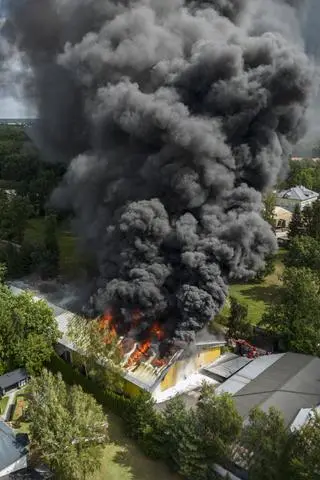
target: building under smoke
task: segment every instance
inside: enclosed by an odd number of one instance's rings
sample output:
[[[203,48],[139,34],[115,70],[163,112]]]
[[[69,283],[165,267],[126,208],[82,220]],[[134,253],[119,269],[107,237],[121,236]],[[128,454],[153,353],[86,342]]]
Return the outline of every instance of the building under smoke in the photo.
[[[230,279],[251,278],[264,266],[264,257],[275,249],[276,242],[270,227],[261,217],[261,193],[272,185],[284,171],[291,148],[305,132],[304,119],[312,88],[312,71],[297,28],[291,28],[288,22],[298,27],[296,2],[284,0],[113,0],[26,0],[9,4],[10,40],[20,53],[26,68],[24,83],[26,96],[36,107],[39,119],[37,139],[48,160],[68,163],[68,171],[62,184],[53,195],[54,204],[74,211],[78,235],[95,256],[97,271],[93,284],[93,307],[97,312],[112,309],[120,334],[144,340],[158,321],[165,333],[162,344],[190,341],[221,308],[227,295],[227,284]],[[136,310],[140,315],[139,325],[133,322]]]

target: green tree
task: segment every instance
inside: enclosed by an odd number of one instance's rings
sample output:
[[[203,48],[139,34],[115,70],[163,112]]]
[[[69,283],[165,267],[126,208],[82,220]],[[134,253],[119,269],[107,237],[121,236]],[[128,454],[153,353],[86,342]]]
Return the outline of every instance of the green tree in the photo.
[[[272,192],[268,192],[264,197],[263,201],[264,201],[263,217],[265,221],[267,221],[270,225],[274,232],[275,231],[276,223],[275,213],[276,201],[276,195]],[[256,280],[262,282],[266,276],[270,275],[274,271],[275,267],[275,255],[271,254],[265,257],[265,265],[263,269],[258,272],[257,271]]]
[[[261,323],[264,327],[273,333],[280,335],[284,343],[286,349],[302,353],[316,355],[320,355],[320,286],[318,274],[306,268],[286,268],[283,277],[283,287],[281,291],[280,302],[275,304],[271,305],[263,317]]]
[[[0,189],[0,235],[1,239],[13,242],[20,243],[22,242],[28,219],[33,211],[27,198],[24,198],[17,195],[8,195],[5,191]]]
[[[295,236],[291,241],[288,248],[288,252],[285,258],[285,265],[289,267],[295,267],[299,268],[302,267],[309,268],[316,271],[316,272],[320,273],[320,241],[308,236]]]
[[[101,407],[93,397],[83,392],[80,386],[69,387],[64,383],[60,374],[56,376],[49,372],[44,370],[40,376],[32,379],[30,383],[30,395],[28,404],[27,417],[30,423],[31,447],[32,451],[43,459],[61,480],[85,480],[100,468],[103,451],[108,439],[107,428],[107,419]]]
[[[310,206],[304,209],[303,213],[305,228],[306,235],[308,235],[316,240],[320,241],[320,200],[318,200]]]
[[[0,262],[0,284],[3,285],[6,278],[7,273],[7,269],[6,265],[2,263],[2,265]]]
[[[288,461],[287,457],[288,435],[282,415],[275,409],[271,407],[267,413],[257,408],[250,412],[249,419],[242,432],[240,442],[240,447],[236,451],[238,459],[239,457],[248,472],[249,480],[281,480],[288,477],[284,476],[284,472]]]
[[[223,462],[231,453],[232,445],[239,435],[241,430],[242,418],[237,412],[231,396],[226,394],[216,395],[212,387],[205,384],[202,387],[199,399],[195,408],[187,410],[182,399],[178,397],[169,402],[161,415],[160,422],[162,433],[162,438],[160,442],[162,454],[162,458],[166,460],[174,470],[179,472],[184,477],[191,480],[205,480],[213,477],[213,465],[218,462]]]
[[[56,218],[53,214],[45,218],[44,240],[44,244],[43,257],[41,271],[41,276],[45,278],[53,278],[57,276],[59,272],[60,254],[57,231],[57,225]]]
[[[231,296],[230,299],[230,311],[228,321],[228,338],[250,338],[252,335],[252,327],[250,323],[247,318],[248,316],[248,307],[241,304],[235,297]]]
[[[272,228],[275,228],[276,224],[275,213],[276,201],[276,197],[275,193],[271,192],[269,192],[264,196],[263,200],[264,204],[263,215],[264,220],[268,222]]]
[[[288,237],[290,239],[294,238],[295,236],[299,236],[304,234],[305,230],[304,229],[304,222],[300,208],[301,207],[297,204],[295,207],[291,221],[289,226]]]
[[[231,456],[231,449],[234,443],[240,434],[242,425],[242,418],[238,413],[231,395],[227,394],[222,394],[216,395],[213,385],[204,384],[201,389],[200,396],[197,404],[196,413],[200,443],[199,446],[204,454],[207,465],[211,467],[213,463],[223,462]]]
[[[320,417],[315,411],[313,417],[299,430],[294,432],[292,436],[291,443],[290,458],[287,476],[291,480],[318,480],[320,473]]]
[[[53,316],[53,313],[45,301],[34,301],[31,295],[26,293],[16,296],[4,285],[0,285],[0,361],[7,366],[7,370],[19,367],[26,367],[29,372],[33,374],[40,371],[44,363],[49,360],[54,350],[54,346],[58,338],[59,334],[56,322]]]
[[[187,411],[184,403],[181,397],[177,396],[167,403],[165,408],[160,416],[159,425],[160,433],[158,437],[159,439],[159,450],[161,458],[167,462],[174,471],[179,471],[182,463],[181,454],[182,454],[181,447],[186,428],[194,428],[194,425],[191,425],[192,421],[190,415],[191,411]]]
[[[79,367],[84,367],[86,374],[96,382],[103,388],[107,388],[113,390],[121,390],[123,386],[123,380],[121,374],[120,362],[122,358],[117,335],[108,322],[104,322],[103,319],[88,320],[83,317],[75,315],[69,323],[68,331],[68,335],[70,339],[75,346],[78,353],[74,353],[73,358],[73,363]]]

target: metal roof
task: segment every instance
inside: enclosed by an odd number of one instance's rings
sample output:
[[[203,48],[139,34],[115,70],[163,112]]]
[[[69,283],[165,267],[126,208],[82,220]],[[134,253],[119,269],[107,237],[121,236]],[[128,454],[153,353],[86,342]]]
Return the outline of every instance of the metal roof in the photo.
[[[245,419],[253,407],[259,406],[262,410],[266,411],[273,406],[282,412],[286,425],[290,425],[302,408],[313,408],[320,404],[320,358],[290,352],[285,354],[262,357],[253,361],[219,388],[234,394],[234,399],[239,412]],[[267,359],[263,367],[262,359]],[[230,382],[227,391],[224,387]],[[268,358],[273,361],[268,364]]]
[[[301,186],[296,186],[289,189],[278,192],[277,197],[286,199],[302,201],[309,200],[313,198],[317,198],[319,195],[318,193],[308,189],[306,187],[299,185]]]
[[[28,378],[27,373],[25,369],[21,368],[15,370],[0,376],[0,386],[3,390],[4,389],[8,388]]]
[[[249,363],[254,360],[246,357],[237,356],[237,357],[224,362],[219,364],[214,363],[204,368],[205,371],[218,376],[224,379],[227,379],[243,368]]]
[[[21,458],[27,455],[27,451],[24,445],[23,445],[17,441],[17,438],[13,430],[7,426],[4,422],[0,421],[0,471],[8,467],[17,461]]]

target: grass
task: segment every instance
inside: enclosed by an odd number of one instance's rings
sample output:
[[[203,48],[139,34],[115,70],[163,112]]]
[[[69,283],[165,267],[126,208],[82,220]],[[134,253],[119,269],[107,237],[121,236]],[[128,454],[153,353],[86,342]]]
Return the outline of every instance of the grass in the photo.
[[[115,450],[107,445],[101,470],[91,480],[114,480],[122,479],[122,473],[114,477],[104,472],[109,472],[109,467],[111,472],[117,472],[117,467],[114,463],[118,464],[118,469],[127,467],[126,471],[121,469],[123,473],[123,480],[131,479],[134,480],[182,480],[180,476],[173,474],[165,464],[161,462],[152,460],[145,455],[141,451],[134,441],[128,438],[125,432],[125,426],[123,420],[108,409],[102,399],[103,394],[100,388],[87,378],[75,371],[71,365],[54,356],[51,362],[47,367],[54,373],[60,371],[65,382],[71,385],[76,384],[80,385],[87,393],[92,393],[99,403],[103,404],[106,413],[108,417],[110,442],[117,447],[118,451],[115,455]],[[113,454],[113,461],[110,467],[108,461]],[[132,476],[128,476],[130,471]]]
[[[19,394],[16,396],[15,403],[15,407],[13,412],[11,421],[13,422],[13,426],[15,427],[15,431],[18,433],[29,433],[29,427],[28,423],[24,420],[24,417],[27,406],[27,399],[25,394]]]
[[[101,463],[101,469],[93,475],[89,477],[89,480],[107,480],[134,480],[134,477],[132,473],[131,468],[126,465],[122,463],[123,455],[125,453],[125,449],[115,444],[109,444],[104,450],[104,454]]]
[[[76,242],[76,238],[67,226],[62,224],[58,226],[58,238],[60,250],[60,270],[61,274],[68,277],[73,276],[80,270],[82,263],[77,253]],[[41,218],[34,218],[29,220],[25,233],[25,240],[33,244],[42,244],[44,236],[44,218],[40,217]]]
[[[9,400],[9,397],[5,396],[1,398],[0,403],[0,414],[3,414],[5,411],[7,404]]]
[[[273,303],[278,301],[282,283],[281,277],[284,267],[283,261],[286,251],[283,249],[279,249],[276,257],[275,266],[275,271],[270,275],[261,283],[254,282],[250,283],[234,284],[230,285],[230,294],[236,298],[243,304],[248,306],[248,319],[253,324],[257,324],[261,319],[268,306]],[[228,311],[228,306],[226,306],[222,313],[227,315]]]

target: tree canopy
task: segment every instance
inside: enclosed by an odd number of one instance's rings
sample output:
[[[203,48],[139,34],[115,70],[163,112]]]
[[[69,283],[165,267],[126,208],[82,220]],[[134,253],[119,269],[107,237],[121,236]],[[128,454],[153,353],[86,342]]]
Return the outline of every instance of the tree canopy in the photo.
[[[306,268],[286,268],[283,277],[283,287],[281,291],[280,302],[271,305],[263,317],[261,324],[272,332],[280,335],[284,343],[286,349],[297,352],[315,355],[320,355],[320,284],[318,274]]]
[[[241,448],[237,451],[248,473],[250,480],[277,480],[283,478],[282,473],[282,468],[287,447],[288,435],[282,415],[276,409],[272,408],[266,413],[261,410],[256,408],[251,411],[247,422],[243,429],[240,440]]]
[[[187,410],[182,399],[178,397],[169,402],[160,416],[159,423],[161,432],[159,446],[162,452],[162,458],[166,459],[174,469],[178,471],[186,478],[192,480],[205,480],[213,476],[213,464],[225,461],[231,453],[233,443],[239,435],[241,430],[242,420],[236,409],[231,396],[226,394],[216,395],[212,387],[205,384],[201,390],[199,399],[195,408]]]
[[[53,352],[53,348],[58,338],[59,334],[56,322],[54,318],[53,313],[45,301],[34,301],[31,294],[25,293],[15,296],[3,283],[0,287],[0,359],[2,372],[19,367],[26,367],[30,373],[36,373],[40,371],[44,363],[49,360]]]
[[[118,343],[119,340],[114,331],[111,330],[108,324],[97,320],[89,320],[80,316],[74,316],[69,323],[68,336],[75,345],[78,353],[74,353],[73,357],[74,363],[80,367],[84,367],[87,375],[99,383],[101,387],[113,389],[114,390],[121,389],[123,383],[120,366],[121,354]]]
[[[320,193],[320,161],[315,162],[311,160],[306,159],[301,161],[296,161],[290,160],[289,165],[289,174],[286,180],[281,184],[281,188],[289,188],[298,185],[303,185],[308,188],[315,191]]]
[[[316,239],[309,236],[295,236],[291,241],[288,248],[288,252],[285,258],[285,265],[289,267],[295,267],[300,268],[302,267],[309,268],[320,274],[320,241],[316,240]]]
[[[49,372],[44,370],[40,376],[32,379],[30,383],[30,396],[28,405],[27,416],[30,423],[31,447],[33,453],[43,459],[61,480],[85,480],[100,467],[104,448],[108,440],[107,425],[107,418],[102,409],[97,403],[93,397],[83,392],[79,386],[69,387],[64,383],[60,374],[56,376]]]

